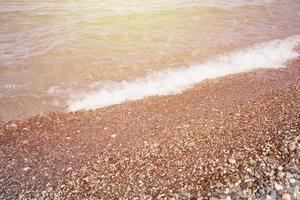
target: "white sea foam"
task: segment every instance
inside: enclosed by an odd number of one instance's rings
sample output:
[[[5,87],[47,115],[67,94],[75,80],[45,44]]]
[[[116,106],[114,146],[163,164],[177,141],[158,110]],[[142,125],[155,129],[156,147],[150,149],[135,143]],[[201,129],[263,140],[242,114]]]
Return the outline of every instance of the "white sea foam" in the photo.
[[[283,66],[289,60],[297,57],[300,55],[293,49],[300,44],[300,35],[296,35],[282,40],[276,40],[259,44],[247,49],[241,50],[217,57],[204,63],[181,69],[169,69],[152,73],[142,78],[139,78],[132,81],[127,81],[111,83],[108,85],[103,85],[98,90],[91,93],[82,93],[71,98],[71,99],[68,103],[69,107],[68,108],[69,111],[74,111],[82,109],[94,109],[120,103],[130,100],[138,100],[148,96],[177,94],[191,87],[195,84],[206,79],[211,79],[237,73],[250,71],[261,68],[278,68]]]

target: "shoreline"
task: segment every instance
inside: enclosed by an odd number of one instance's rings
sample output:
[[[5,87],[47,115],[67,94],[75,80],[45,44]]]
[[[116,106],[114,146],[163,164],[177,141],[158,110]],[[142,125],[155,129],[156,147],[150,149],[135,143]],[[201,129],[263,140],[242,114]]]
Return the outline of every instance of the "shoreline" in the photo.
[[[132,77],[119,80],[112,79],[108,77],[103,77],[83,83],[72,84],[68,86],[59,82],[50,84],[49,87],[37,89],[40,91],[33,92],[36,89],[26,91],[27,87],[19,86],[14,84],[10,85],[4,84],[5,91],[2,90],[2,97],[0,101],[0,121],[8,121],[12,119],[25,119],[40,114],[42,115],[49,112],[57,112],[74,111],[82,109],[94,109],[122,103],[128,100],[137,100],[152,96],[161,95],[178,94],[185,90],[202,81],[237,73],[248,72],[262,67],[269,68],[278,68],[287,61],[296,58],[299,54],[295,48],[299,43],[300,38],[298,34],[278,37],[268,40],[259,41],[247,45],[243,42],[243,48],[238,48],[228,49],[223,53],[216,51],[209,56],[205,56],[204,60],[199,57],[197,62],[189,59],[191,63],[182,63],[176,59],[176,64],[170,68],[166,67],[169,64],[165,64],[161,67]],[[185,54],[180,57],[186,60],[188,55]],[[11,92],[17,94],[11,96]]]
[[[294,187],[300,188],[299,175],[299,168],[294,170],[295,181],[294,186],[285,186],[284,178],[277,180],[285,188],[278,191],[274,187],[272,172],[282,165],[284,173],[288,173],[287,166],[291,163],[299,164],[300,106],[300,59],[290,62],[286,68],[254,71],[201,82],[189,90],[177,95],[152,97],[98,109],[93,111],[80,111],[72,113],[53,113],[17,121],[10,121],[0,126],[0,160],[1,183],[0,198],[14,199],[18,197],[26,198],[73,198],[77,197],[86,198],[99,197],[104,199],[122,197],[131,199],[138,196],[145,199],[149,197],[163,198],[162,193],[166,198],[189,199],[200,197],[223,199],[233,198],[231,188],[236,188],[236,198],[247,196],[259,199],[257,193],[263,186],[265,197],[274,193],[282,197],[284,192],[294,194]],[[258,158],[263,162],[273,160],[265,165],[270,168],[269,180],[256,177],[253,169],[257,170],[258,175],[264,173],[263,168],[253,168],[254,163]],[[289,148],[293,143],[295,147],[291,152]],[[286,149],[289,154],[282,154]],[[253,171],[247,173],[248,168]]]

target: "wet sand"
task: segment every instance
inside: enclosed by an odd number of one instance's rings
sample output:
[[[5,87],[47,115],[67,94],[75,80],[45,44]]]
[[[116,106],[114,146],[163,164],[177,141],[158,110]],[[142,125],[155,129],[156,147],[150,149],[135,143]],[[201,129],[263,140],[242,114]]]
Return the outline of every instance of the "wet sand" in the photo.
[[[299,197],[296,190],[300,190],[299,172],[300,98],[300,59],[290,62],[286,68],[275,70],[262,70],[229,76],[200,83],[193,88],[179,95],[147,98],[143,100],[126,103],[92,111],[83,111],[72,113],[52,113],[45,116],[37,116],[19,121],[3,123],[0,129],[0,199],[31,198],[87,199],[148,198],[199,199],[203,198],[232,199],[240,199],[248,197],[256,199],[273,198],[274,194],[280,197],[286,194],[295,199]],[[282,171],[296,180],[293,185],[287,184],[285,178],[277,178],[277,171]]]

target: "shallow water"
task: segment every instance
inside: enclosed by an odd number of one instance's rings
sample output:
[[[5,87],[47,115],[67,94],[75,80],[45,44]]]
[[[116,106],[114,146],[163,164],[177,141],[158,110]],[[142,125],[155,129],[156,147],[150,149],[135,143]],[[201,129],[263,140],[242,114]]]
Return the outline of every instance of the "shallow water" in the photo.
[[[89,102],[78,108],[96,108],[99,98],[113,98],[109,96],[98,96],[99,92],[104,91],[111,95],[109,88],[115,89],[116,82],[124,81],[133,82],[158,71],[163,72],[169,69],[185,70],[192,66],[207,62],[221,55],[239,51],[250,48],[255,44],[277,39],[284,39],[293,35],[300,34],[300,0],[277,1],[273,0],[257,1],[236,0],[226,1],[183,0],[167,1],[142,0],[120,1],[115,0],[95,1],[72,0],[56,1],[46,0],[42,2],[31,0],[21,1],[1,0],[0,6],[0,120],[7,120],[52,111],[72,109],[73,104],[85,98],[92,98],[93,106]],[[253,66],[266,67],[257,64],[254,52],[248,62],[253,61]],[[131,99],[129,93],[123,100]],[[270,46],[269,52],[278,46]],[[141,89],[142,90],[147,90],[148,85]],[[289,45],[286,52],[292,49]],[[118,84],[126,88],[126,84]],[[155,92],[150,95],[161,94]],[[246,62],[240,61],[241,65]]]

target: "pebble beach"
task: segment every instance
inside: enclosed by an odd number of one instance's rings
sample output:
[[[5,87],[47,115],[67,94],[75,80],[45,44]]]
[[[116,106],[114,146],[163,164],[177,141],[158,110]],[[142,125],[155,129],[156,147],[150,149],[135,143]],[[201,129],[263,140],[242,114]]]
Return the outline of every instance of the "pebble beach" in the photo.
[[[0,200],[128,200],[300,200],[300,0],[127,0],[62,0],[0,0]]]

